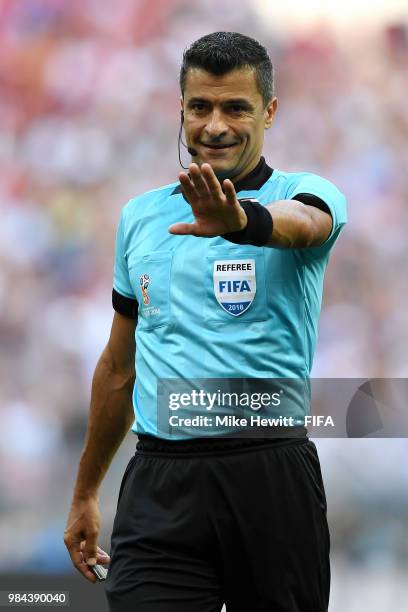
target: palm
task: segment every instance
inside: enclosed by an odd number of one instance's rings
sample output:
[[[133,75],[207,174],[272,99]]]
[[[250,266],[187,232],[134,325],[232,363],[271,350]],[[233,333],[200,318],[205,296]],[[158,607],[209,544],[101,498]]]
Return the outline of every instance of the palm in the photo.
[[[203,237],[212,237],[221,235],[230,231],[234,231],[236,224],[236,215],[231,215],[231,211],[229,210],[225,212],[218,210],[213,213],[207,210],[202,211],[200,210],[195,210],[192,205],[192,211],[194,215],[197,234]]]
[[[195,219],[194,223],[177,223],[169,228],[170,233],[181,235],[192,235],[202,237],[214,237],[230,232],[238,231],[246,225],[246,216],[237,199],[233,183],[227,179],[223,182],[224,192],[210,165],[205,163],[200,169],[196,163],[189,166],[190,176],[184,173],[180,173],[180,180],[185,196],[191,207]]]

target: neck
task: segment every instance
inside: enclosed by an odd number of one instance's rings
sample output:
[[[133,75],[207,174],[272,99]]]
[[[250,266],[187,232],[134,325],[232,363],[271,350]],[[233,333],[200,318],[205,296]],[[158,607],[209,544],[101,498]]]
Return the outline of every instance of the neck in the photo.
[[[223,177],[226,178],[230,178],[230,179],[234,184],[240,181],[246,177],[248,175],[257,167],[260,162],[261,158],[261,156],[259,155],[241,172],[237,175],[232,177]]]

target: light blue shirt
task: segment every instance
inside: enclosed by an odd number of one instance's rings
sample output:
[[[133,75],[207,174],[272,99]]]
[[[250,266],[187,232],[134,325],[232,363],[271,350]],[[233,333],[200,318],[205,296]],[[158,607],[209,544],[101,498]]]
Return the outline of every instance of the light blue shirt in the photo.
[[[270,177],[258,190],[239,191],[238,196],[256,198],[263,206],[277,200],[293,199],[300,193],[314,194],[326,203],[330,210],[333,222],[330,236],[321,246],[302,249],[280,249],[233,244],[220,237],[210,239],[169,234],[168,227],[176,222],[194,222],[191,208],[180,193],[174,193],[177,182],[145,193],[130,200],[122,210],[116,238],[114,277],[114,290],[128,298],[137,299],[139,306],[136,333],[136,380],[133,396],[135,415],[134,432],[175,439],[200,435],[194,428],[166,428],[166,417],[157,413],[164,409],[158,405],[157,389],[160,379],[190,380],[199,379],[268,379],[285,378],[307,379],[311,369],[316,344],[324,275],[330,252],[347,220],[345,197],[331,182],[310,172],[287,173],[275,169]],[[305,405],[300,401],[288,407],[288,414],[301,418],[305,411]],[[200,408],[202,413],[208,415],[210,411]]]

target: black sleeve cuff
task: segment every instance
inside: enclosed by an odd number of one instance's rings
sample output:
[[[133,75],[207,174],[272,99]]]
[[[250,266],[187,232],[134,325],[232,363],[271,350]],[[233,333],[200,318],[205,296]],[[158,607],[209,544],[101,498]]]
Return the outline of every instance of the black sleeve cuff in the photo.
[[[129,318],[138,320],[138,300],[126,297],[121,294],[114,289],[112,291],[112,305],[115,311]]]
[[[316,196],[312,194],[306,193],[302,193],[296,195],[291,198],[292,199],[299,201],[306,205],[313,206],[331,215],[331,212],[327,204],[323,200]]]

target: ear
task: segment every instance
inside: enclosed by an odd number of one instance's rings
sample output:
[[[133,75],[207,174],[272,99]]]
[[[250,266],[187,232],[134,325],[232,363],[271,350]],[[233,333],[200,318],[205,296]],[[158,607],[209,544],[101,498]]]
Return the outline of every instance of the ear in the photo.
[[[271,126],[273,122],[275,114],[277,110],[278,105],[278,101],[277,97],[274,97],[269,103],[265,109],[264,114],[265,112],[265,117],[264,128],[268,130]]]
[[[181,108],[181,110],[184,110],[184,101],[182,95],[180,98]]]

